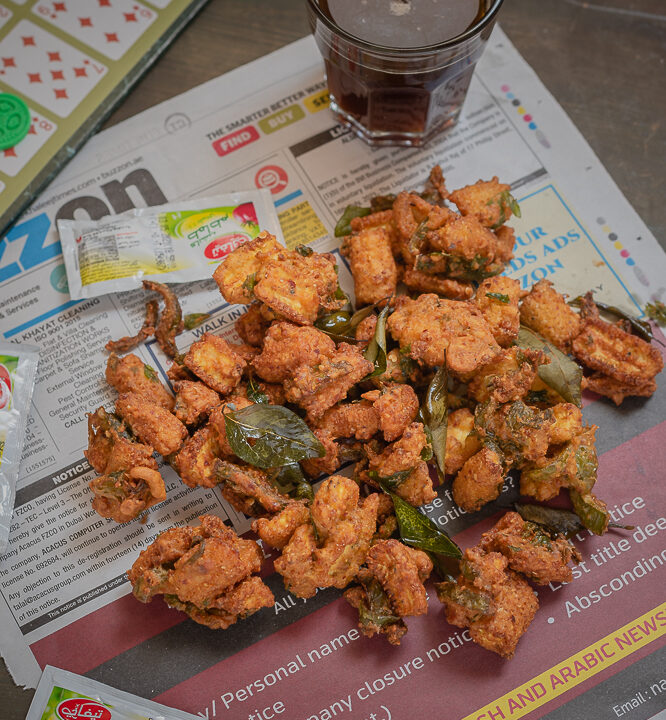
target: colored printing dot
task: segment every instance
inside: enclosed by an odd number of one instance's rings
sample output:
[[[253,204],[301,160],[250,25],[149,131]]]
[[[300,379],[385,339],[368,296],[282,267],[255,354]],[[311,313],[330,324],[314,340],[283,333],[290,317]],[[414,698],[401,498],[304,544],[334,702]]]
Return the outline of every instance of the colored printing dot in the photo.
[[[622,250],[623,248],[623,247],[622,243],[618,241],[614,243],[614,247],[618,250]]]
[[[616,241],[618,236],[617,235],[616,233],[610,233],[608,236],[610,241]]]
[[[630,254],[628,250],[625,249],[621,251],[620,255],[625,258],[629,257],[629,253]]]
[[[503,92],[508,92],[510,88],[508,85],[505,84],[501,86],[502,93]]]
[[[528,126],[530,130],[536,130],[537,126],[536,123],[532,122],[530,122]]]
[[[627,265],[631,266],[635,265],[635,260],[634,262],[633,258],[627,258],[626,262],[627,264]]]
[[[25,102],[16,96],[8,93],[0,93],[0,151],[11,148],[18,144],[28,134],[31,124],[31,119],[29,110]]]
[[[517,110],[520,115],[524,115],[526,112],[525,108],[523,106],[519,106],[517,109]]]
[[[512,93],[507,93],[507,98],[513,100],[515,97],[516,96]]]
[[[601,217],[598,217],[597,219],[597,223],[600,225],[604,225],[605,223],[605,218]]]
[[[512,102],[512,105],[517,106],[521,105],[520,104],[520,101],[518,99],[514,99]]]
[[[529,122],[532,120],[532,116],[530,114],[526,114],[522,117],[525,122]]]

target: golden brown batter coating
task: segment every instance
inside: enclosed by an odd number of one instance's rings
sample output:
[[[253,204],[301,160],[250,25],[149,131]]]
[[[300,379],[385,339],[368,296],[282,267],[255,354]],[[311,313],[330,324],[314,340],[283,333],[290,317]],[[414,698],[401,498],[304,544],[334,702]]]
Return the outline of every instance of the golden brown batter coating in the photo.
[[[302,365],[314,366],[327,357],[332,356],[335,352],[335,343],[328,335],[313,327],[301,326],[286,322],[274,322],[266,333],[261,354],[253,360],[252,367],[261,378],[272,383],[282,383],[292,377],[295,370]]]
[[[354,438],[360,440],[370,440],[379,430],[379,415],[372,403],[365,400],[358,402],[336,405],[325,412],[318,424],[320,428],[326,431],[334,438]]]
[[[303,503],[295,501],[289,503],[277,514],[269,518],[263,517],[254,520],[252,524],[253,531],[270,547],[281,550],[287,544],[298,527],[309,522],[310,514],[309,508]]]
[[[217,392],[200,382],[183,380],[173,384],[176,392],[176,400],[173,412],[178,419],[186,425],[195,425],[208,415],[212,408],[220,404],[221,400]]]
[[[263,607],[273,607],[274,599],[269,589],[255,573],[260,572],[262,560],[261,550],[256,542],[240,538],[218,518],[213,516],[201,516],[201,527],[174,528],[164,532],[141,554],[127,574],[137,599],[145,603],[150,602],[155,595],[162,594],[169,605],[185,612],[195,621],[214,629],[225,629],[238,619],[246,617]]]
[[[243,341],[248,344],[258,348],[262,347],[265,335],[270,325],[270,321],[266,319],[262,313],[262,307],[260,303],[253,303],[241,317],[236,320],[235,325],[235,329]]]
[[[188,436],[187,429],[177,418],[164,408],[134,393],[125,393],[120,395],[116,403],[116,412],[121,415],[132,431],[141,441],[151,446],[161,455],[166,456],[178,450]]]
[[[509,567],[525,576],[539,585],[546,585],[550,582],[571,582],[573,578],[572,571],[568,564],[572,559],[580,559],[578,552],[564,536],[560,535],[551,536],[545,529],[534,523],[526,521],[516,512],[507,512],[492,529],[483,534],[479,547],[486,552],[499,552],[508,559]]]
[[[520,309],[520,322],[530,328],[552,343],[564,352],[569,352],[574,338],[579,334],[581,326],[580,319],[577,313],[568,306],[564,296],[556,291],[550,281],[543,279],[536,283],[522,301]]]
[[[520,325],[519,301],[522,294],[519,281],[502,276],[496,276],[485,280],[480,284],[473,301],[481,311],[492,332],[493,336],[501,347],[509,347],[517,338]]]
[[[497,242],[496,241],[495,261],[506,265],[513,257],[513,251],[515,244],[515,232],[513,228],[507,225],[503,225],[494,231]]]
[[[129,435],[126,426],[120,418],[100,407],[93,413],[88,413],[88,449],[84,451],[84,455],[92,467],[100,474],[104,472],[114,445],[122,437],[129,439]]]
[[[434,293],[450,299],[459,300],[468,300],[474,295],[474,285],[470,282],[465,282],[427,273],[419,270],[406,269],[403,274],[402,279],[404,283],[410,290],[421,293]]]
[[[484,402],[489,399],[502,403],[523,399],[533,386],[539,365],[548,364],[548,359],[543,352],[521,348],[514,346],[502,350],[487,363],[480,368],[469,381],[468,388],[469,394],[479,402]]]
[[[570,441],[583,430],[582,421],[582,414],[581,409],[571,403],[558,403],[551,408],[554,418],[554,424],[550,427],[549,438],[550,445],[559,445]]]
[[[331,474],[337,471],[342,464],[339,454],[340,447],[331,433],[324,429],[314,427],[313,433],[323,445],[325,450],[325,455],[319,458],[310,458],[300,462],[301,466],[307,475],[312,478],[316,478],[322,474]]]
[[[649,397],[656,391],[657,385],[655,380],[648,380],[638,385],[624,383],[615,379],[599,373],[593,373],[589,376],[583,378],[583,387],[588,390],[609,398],[618,406],[622,403],[625,398],[630,396]]]
[[[400,347],[413,359],[433,367],[441,365],[446,355],[446,366],[454,372],[464,374],[473,372],[492,358],[500,350],[489,327],[478,308],[470,303],[443,299],[433,294],[426,294],[403,303],[387,320],[387,326],[392,336],[400,342]]]
[[[496,499],[499,495],[502,489],[504,478],[504,471],[502,459],[498,452],[488,447],[483,447],[481,450],[466,460],[453,482],[452,491],[455,502],[466,512],[473,512],[479,510],[483,505]]]
[[[431,248],[447,254],[448,258],[448,272],[451,277],[465,279],[471,279],[470,274],[481,273],[494,260],[497,242],[495,235],[473,216],[462,217],[458,216],[443,226],[434,231],[427,233],[426,238]]]
[[[468,408],[461,408],[452,412],[448,416],[446,443],[445,470],[447,474],[456,474],[468,460],[482,448],[474,426],[474,416]]]
[[[223,395],[227,395],[239,384],[246,362],[233,346],[221,337],[206,332],[201,339],[192,344],[184,359],[185,365],[208,386]]]
[[[349,254],[350,266],[354,281],[356,304],[357,308],[378,302],[383,299],[394,295],[397,287],[397,267],[392,253],[390,233],[382,227],[370,227],[352,235],[347,240]]]
[[[228,302],[234,304],[250,304],[253,299],[252,286],[264,264],[270,259],[275,257],[284,249],[270,233],[264,231],[257,238],[243,244],[227,256],[219,265],[213,275],[223,297]]]
[[[316,421],[321,418],[326,410],[345,398],[349,390],[363,378],[372,372],[374,365],[364,358],[360,349],[347,343],[341,343],[330,357],[323,358],[314,365],[303,364],[295,370],[292,377],[284,382],[287,400],[298,405],[306,410],[311,421]]]
[[[508,196],[510,185],[499,182],[496,176],[489,181],[480,180],[473,184],[451,192],[449,198],[458,208],[464,217],[473,215],[479,222],[488,227],[500,226],[510,218],[512,213]]]
[[[289,498],[278,492],[268,480],[266,472],[258,468],[247,465],[240,465],[225,459],[219,459],[215,464],[214,471],[220,485],[222,494],[229,503],[238,511],[250,516],[259,517],[280,512],[289,502]]]
[[[215,487],[220,481],[215,472],[215,462],[223,453],[220,446],[219,435],[216,429],[209,423],[195,432],[192,436],[187,439],[174,459],[173,465],[184,483],[190,487],[202,486],[207,487]]]
[[[369,471],[376,472],[380,478],[389,478],[397,473],[411,470],[411,473],[394,488],[393,492],[407,502],[415,506],[420,506],[433,500],[436,496],[430,476],[427,464],[422,458],[422,453],[430,446],[422,424],[414,422],[409,425],[400,439],[386,447],[380,454],[376,454],[370,445],[365,446],[369,462]],[[370,477],[369,484],[374,484]]]
[[[391,442],[402,436],[406,429],[415,419],[419,410],[419,400],[411,385],[395,383],[385,383],[380,390],[365,393],[363,397],[373,402],[373,407],[379,417],[379,428],[383,434],[386,441]]]
[[[474,642],[506,658],[513,657],[519,639],[526,631],[538,608],[538,600],[526,580],[515,572],[507,568],[508,560],[498,552],[483,554],[477,547],[465,551],[461,574],[455,583],[442,583],[436,586],[439,599],[445,605],[447,622],[458,627],[467,627]]]
[[[148,399],[166,409],[171,411],[174,406],[174,399],[160,382],[154,368],[144,364],[135,354],[129,354],[120,359],[114,352],[108,358],[105,377],[108,383],[120,393],[126,393],[131,392],[143,395]]]

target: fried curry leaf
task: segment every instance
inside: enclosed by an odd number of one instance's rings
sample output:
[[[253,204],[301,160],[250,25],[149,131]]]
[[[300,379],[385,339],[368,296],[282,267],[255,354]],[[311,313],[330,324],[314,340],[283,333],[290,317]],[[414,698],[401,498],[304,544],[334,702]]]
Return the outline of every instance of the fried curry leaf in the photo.
[[[645,307],[645,312],[647,316],[662,326],[666,325],[666,305],[662,302],[656,299],[654,303],[647,303]]]
[[[430,518],[396,495],[387,487],[382,486],[382,489],[390,495],[393,501],[396,517],[398,521],[400,536],[404,543],[413,547],[429,552],[455,558],[462,557],[461,550],[445,532],[440,530]]]
[[[356,343],[351,326],[351,317],[348,311],[339,310],[322,316],[315,321],[314,326],[326,334],[337,342],[341,342]]]
[[[359,606],[359,619],[361,626],[370,628],[374,627],[384,627],[395,623],[400,622],[401,618],[393,614],[389,599],[379,582],[374,578],[369,581],[362,584],[366,593],[366,601]]]
[[[387,366],[386,325],[386,321],[391,309],[388,302],[378,316],[375,332],[373,339],[364,352],[364,358],[374,364],[374,370],[366,379],[382,375],[386,370]]]
[[[248,399],[254,403],[263,404],[270,404],[268,396],[263,392],[254,378],[250,377],[247,384],[247,393]]]
[[[514,508],[524,520],[544,526],[552,534],[561,534],[569,539],[585,528],[578,515],[573,511],[536,504],[525,504],[515,503]],[[634,526],[613,523],[609,523],[607,527],[630,530],[634,530]]]
[[[392,490],[394,490],[402,484],[409,476],[413,472],[413,468],[409,468],[409,469],[398,471],[389,476],[383,477],[378,475],[377,471],[371,470],[368,473],[369,477],[374,480],[382,486]]]
[[[465,608],[480,616],[492,614],[492,606],[490,598],[487,594],[464,587],[459,586],[456,582],[443,582],[435,584],[437,595],[441,602],[449,601]]]
[[[519,204],[508,190],[505,190],[496,197],[487,202],[486,205],[498,204],[500,209],[500,216],[498,222],[492,226],[493,230],[497,229],[503,225],[506,221],[506,206],[511,210],[512,214],[519,218],[521,217],[521,212]]]
[[[242,284],[242,288],[246,290],[251,296],[255,286],[257,282],[257,276],[256,271],[246,276],[245,280]]]
[[[445,475],[445,466],[447,423],[448,391],[447,393],[448,375],[446,364],[446,356],[444,361],[433,378],[426,392],[421,412],[424,424],[431,439],[432,450],[441,475]]]
[[[651,342],[653,338],[652,328],[648,322],[637,318],[614,306],[592,299],[597,308],[605,312],[629,323],[634,334],[647,342]],[[584,302],[584,296],[578,296],[567,303],[576,307],[581,307]],[[646,312],[649,317],[648,306],[646,306]]]
[[[541,350],[550,358],[550,364],[542,365],[538,368],[538,375],[543,382],[560,394],[565,401],[572,403],[581,408],[581,392],[582,370],[579,365],[553,345],[536,333],[525,326],[521,326],[518,334],[517,343],[519,347],[528,349]]]
[[[570,489],[569,493],[575,511],[584,526],[593,533],[597,535],[603,535],[607,530],[609,523],[609,514],[604,503],[602,502],[591,493],[581,494],[574,489]]]
[[[426,234],[428,230],[428,218],[426,218],[420,222],[409,240],[408,246],[409,252],[415,255],[419,254],[425,239]]]
[[[280,467],[306,459],[325,456],[325,448],[301,418],[289,409],[282,406],[259,403],[226,413],[224,417],[226,435],[232,450],[240,458],[251,465],[265,469]]]
[[[311,485],[306,479],[299,464],[297,463],[291,463],[280,468],[275,468],[268,476],[269,481],[281,494],[286,495],[295,499],[305,499],[311,501],[314,499],[314,493]]]
[[[312,255],[314,251],[311,247],[303,244],[300,244],[294,248],[297,253],[304,257],[308,257]]]
[[[374,213],[392,209],[392,208],[397,196],[391,193],[392,194],[382,195],[372,197],[370,201],[371,205],[371,212]]]
[[[490,298],[497,300],[504,304],[509,304],[510,300],[509,296],[505,294],[493,292],[488,292],[484,294]]]
[[[144,374],[146,378],[154,382],[158,382],[158,378],[155,370],[151,365],[144,364]]]
[[[184,315],[184,328],[187,330],[191,330],[199,326],[203,323],[210,318],[210,313],[193,313]]]
[[[352,205],[348,205],[345,209],[341,217],[338,221],[335,227],[334,234],[337,237],[342,237],[351,233],[351,221],[357,217],[365,217],[371,213],[371,208]]]

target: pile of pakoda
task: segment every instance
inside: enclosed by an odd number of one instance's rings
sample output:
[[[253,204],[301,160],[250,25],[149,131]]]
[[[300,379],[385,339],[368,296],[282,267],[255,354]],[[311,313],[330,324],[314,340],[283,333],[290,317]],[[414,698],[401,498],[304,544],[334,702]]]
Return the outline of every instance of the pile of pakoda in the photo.
[[[475,642],[509,658],[536,611],[537,601],[525,578],[541,583],[569,579],[576,552],[564,536],[509,513],[466,554],[452,553],[454,570],[441,571],[441,558],[417,538],[404,543],[398,504],[414,509],[436,498],[435,485],[451,481],[454,500],[469,513],[498,498],[509,470],[518,472],[521,492],[542,502],[567,490],[582,525],[601,535],[609,524],[605,505],[592,493],[597,469],[594,426],[584,425],[580,409],[581,371],[568,352],[595,371],[583,380],[587,387],[610,394],[647,394],[662,366],[660,354],[624,326],[605,322],[588,294],[579,315],[545,280],[524,294],[517,281],[499,275],[512,255],[513,231],[503,224],[518,209],[508,191],[496,178],[448,193],[439,169],[433,170],[424,194],[401,192],[348,221],[343,246],[355,283],[356,313],[338,284],[335,256],[303,247],[285,249],[267,231],[236,249],[217,268],[213,276],[225,301],[249,306],[235,326],[242,344],[206,332],[182,354],[175,342],[183,318],[168,288],[150,286],[164,296],[171,320],[160,336],[174,361],[168,372],[175,399],[137,356],[110,354],[105,378],[120,393],[113,414],[101,408],[89,416],[89,461],[100,476],[90,483],[95,511],[120,523],[133,519],[166,496],[153,453],[160,453],[189,487],[216,487],[236,510],[254,518],[252,528],[261,541],[280,553],[273,565],[292,594],[305,599],[326,587],[343,588],[365,635],[382,634],[396,645],[407,630],[404,618],[427,613],[425,582],[435,567],[447,579],[437,587],[449,621],[468,628]],[[136,597],[146,603],[157,593],[198,622],[217,629],[272,603],[270,592],[256,576],[262,560],[255,543],[240,539],[216,519],[203,517],[201,528],[176,528],[163,533],[139,558],[129,574]],[[522,340],[521,324],[532,330],[530,343]],[[316,494],[310,485],[326,475]],[[554,362],[561,373],[543,372]]]

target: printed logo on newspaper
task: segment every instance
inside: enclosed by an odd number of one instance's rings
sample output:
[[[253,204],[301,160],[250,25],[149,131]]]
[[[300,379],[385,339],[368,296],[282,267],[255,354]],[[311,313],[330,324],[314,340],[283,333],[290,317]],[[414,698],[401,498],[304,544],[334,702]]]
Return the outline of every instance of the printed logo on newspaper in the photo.
[[[251,239],[248,235],[241,233],[234,233],[214,239],[204,250],[204,255],[211,260],[220,260],[238,247],[243,243]]]
[[[112,720],[112,714],[109,709],[96,701],[85,698],[71,698],[60,703],[56,709],[56,716],[62,720]]]
[[[254,126],[247,126],[231,133],[216,140],[212,144],[215,151],[219,156],[224,156],[249,144],[259,139],[259,134],[257,130]]]
[[[277,194],[283,190],[288,184],[288,176],[286,172],[282,167],[274,165],[268,165],[259,169],[255,176],[255,185],[259,188],[266,188],[270,190],[272,194]]]
[[[12,393],[11,395],[12,384],[10,372],[4,364],[0,363],[0,410],[8,409],[11,403]]]

